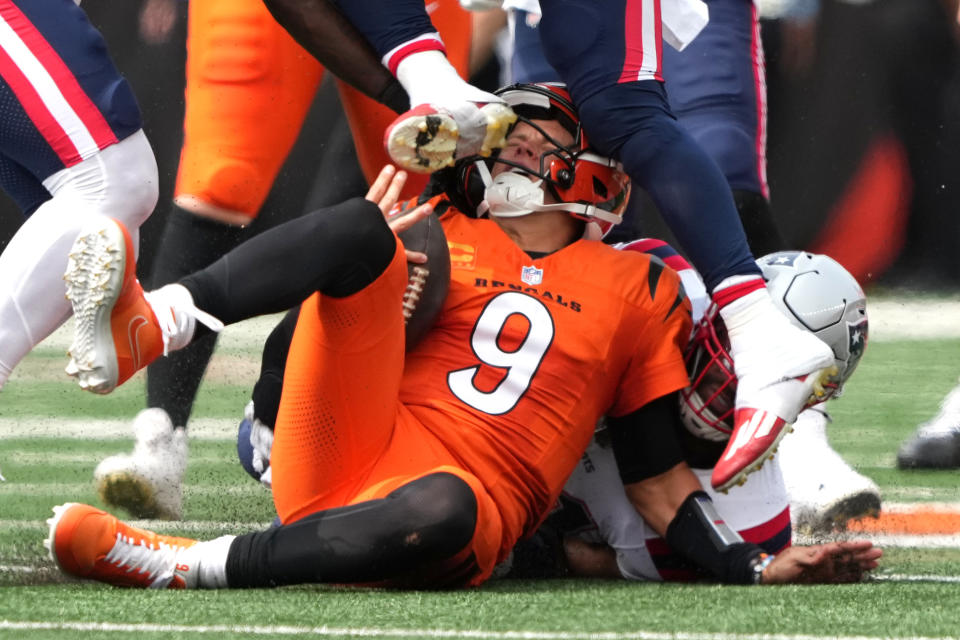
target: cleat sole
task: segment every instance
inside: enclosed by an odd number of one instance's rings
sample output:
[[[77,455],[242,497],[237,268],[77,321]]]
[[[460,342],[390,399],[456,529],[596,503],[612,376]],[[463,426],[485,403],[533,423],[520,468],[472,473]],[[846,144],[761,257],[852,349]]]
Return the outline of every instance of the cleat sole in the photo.
[[[156,495],[150,483],[145,479],[135,474],[124,472],[116,472],[105,475],[98,479],[98,494],[105,504],[115,507],[119,507],[129,511],[134,518],[145,519],[170,519],[159,507],[156,500]]]
[[[81,234],[73,244],[64,278],[66,285],[66,297],[70,301],[74,317],[74,339],[68,351],[69,362],[64,372],[76,379],[82,389],[100,394],[107,394],[116,387],[119,375],[110,322],[110,314],[119,296],[123,280],[126,249],[122,232],[112,223],[98,230]]]

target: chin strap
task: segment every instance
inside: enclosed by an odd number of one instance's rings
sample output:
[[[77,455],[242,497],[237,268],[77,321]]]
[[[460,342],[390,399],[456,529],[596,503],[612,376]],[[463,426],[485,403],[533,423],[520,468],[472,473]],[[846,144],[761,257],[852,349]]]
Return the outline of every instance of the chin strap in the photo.
[[[519,217],[542,211],[564,211],[589,221],[594,219],[617,224],[622,221],[622,216],[598,208],[594,205],[583,203],[566,203],[544,204],[543,179],[532,180],[527,174],[515,171],[504,172],[493,178],[485,162],[478,161],[477,165],[479,174],[485,186],[485,197],[477,209],[477,215],[481,217],[488,214],[495,217],[508,218]]]

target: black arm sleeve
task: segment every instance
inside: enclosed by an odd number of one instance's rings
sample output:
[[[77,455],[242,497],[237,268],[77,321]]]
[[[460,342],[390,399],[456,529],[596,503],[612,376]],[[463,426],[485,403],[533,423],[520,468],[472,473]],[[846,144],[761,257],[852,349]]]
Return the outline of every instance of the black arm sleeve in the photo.
[[[676,425],[679,419],[677,393],[672,393],[655,399],[634,412],[616,418],[608,417],[606,421],[621,479],[626,484],[638,482],[665,472],[683,461],[683,453],[677,436]]]
[[[330,0],[264,0],[266,6],[278,23],[286,29],[298,43],[334,74],[366,95],[399,113],[409,110],[409,100],[404,90],[390,72],[381,63],[376,53],[364,37]]]

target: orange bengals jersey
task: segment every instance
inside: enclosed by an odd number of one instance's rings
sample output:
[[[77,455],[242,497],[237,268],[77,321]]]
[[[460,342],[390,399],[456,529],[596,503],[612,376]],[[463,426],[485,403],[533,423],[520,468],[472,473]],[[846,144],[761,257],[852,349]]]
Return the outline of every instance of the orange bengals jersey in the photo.
[[[586,447],[602,415],[622,416],[689,383],[681,355],[691,329],[690,309],[676,273],[648,254],[618,251],[600,242],[581,240],[541,259],[532,259],[512,242],[493,221],[472,219],[452,209],[441,218],[450,250],[452,271],[449,296],[433,328],[407,357],[399,400],[436,435],[465,468],[481,480],[502,512],[505,541],[531,533],[551,506]]]

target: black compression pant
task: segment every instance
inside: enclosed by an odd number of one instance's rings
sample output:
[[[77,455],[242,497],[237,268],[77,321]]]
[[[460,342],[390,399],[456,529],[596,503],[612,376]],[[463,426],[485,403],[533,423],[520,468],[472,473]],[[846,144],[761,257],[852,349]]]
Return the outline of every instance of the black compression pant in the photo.
[[[339,205],[316,211],[273,228],[243,243],[206,268],[181,279],[180,283],[189,290],[197,307],[229,324],[260,315],[281,312],[299,304],[316,291],[335,297],[346,297],[359,291],[377,279],[390,263],[396,250],[396,238],[387,225],[378,207],[365,199],[355,198]],[[199,326],[195,340],[203,333]]]
[[[383,498],[318,512],[290,524],[236,537],[229,550],[226,569],[228,583],[231,588],[262,587],[309,583],[367,583],[388,581],[393,586],[440,588],[461,586],[476,573],[477,566],[472,554],[466,551],[474,533],[478,515],[476,498],[468,484],[453,474],[440,472],[430,474],[402,486]]]

